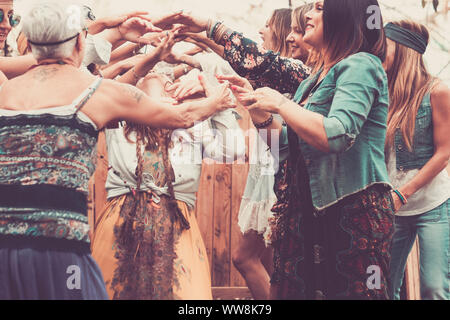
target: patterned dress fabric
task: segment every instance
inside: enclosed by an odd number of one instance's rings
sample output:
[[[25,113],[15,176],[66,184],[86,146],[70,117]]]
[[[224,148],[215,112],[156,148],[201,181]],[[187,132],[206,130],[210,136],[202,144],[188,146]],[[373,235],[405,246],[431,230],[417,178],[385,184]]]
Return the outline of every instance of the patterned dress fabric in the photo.
[[[253,41],[234,31],[229,30],[221,40],[219,44],[223,45],[225,49],[224,56],[236,73],[252,82],[255,89],[263,87],[269,87],[283,93],[295,94],[301,82],[308,77],[310,73],[310,69],[299,60],[282,57],[278,54],[263,48]]]
[[[90,254],[89,224],[87,217],[87,205],[88,181],[95,168],[95,156],[97,141],[97,127],[88,116],[79,111],[93,94],[101,82],[100,77],[70,105],[29,111],[0,109],[0,299],[29,300],[107,300],[107,294],[102,275],[100,270]]]
[[[0,236],[19,236],[73,240],[89,248],[89,226],[87,216],[87,204],[88,182],[95,169],[96,148],[98,132],[94,123],[85,115],[78,111],[94,92],[101,80],[97,81],[71,105],[28,112],[0,109],[0,188],[2,192],[0,198]]]
[[[274,249],[274,274],[271,281],[276,290],[276,299],[338,300],[381,299],[389,299],[387,279],[389,274],[390,250],[394,219],[392,201],[388,187],[381,185],[374,185],[356,194],[348,196],[336,204],[322,211],[317,211],[313,209],[308,175],[303,157],[300,150],[290,143],[290,157],[279,172],[276,181],[275,191],[279,200],[273,208],[275,215],[271,222],[272,226],[271,238]],[[296,141],[294,132],[289,129],[291,141]],[[370,278],[375,269],[377,278]]]

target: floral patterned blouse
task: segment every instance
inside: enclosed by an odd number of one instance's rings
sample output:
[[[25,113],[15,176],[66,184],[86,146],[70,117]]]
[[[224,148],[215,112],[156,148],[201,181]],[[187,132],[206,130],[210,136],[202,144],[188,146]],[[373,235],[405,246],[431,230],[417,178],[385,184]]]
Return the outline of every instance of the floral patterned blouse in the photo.
[[[245,37],[240,33],[229,29],[220,41],[219,44],[224,46],[224,59],[228,61],[232,67],[239,75],[248,79],[258,88],[263,87],[269,87],[283,93],[288,93],[294,95],[302,81],[309,77],[311,70],[299,60],[282,57],[278,54],[263,48],[253,41]]]

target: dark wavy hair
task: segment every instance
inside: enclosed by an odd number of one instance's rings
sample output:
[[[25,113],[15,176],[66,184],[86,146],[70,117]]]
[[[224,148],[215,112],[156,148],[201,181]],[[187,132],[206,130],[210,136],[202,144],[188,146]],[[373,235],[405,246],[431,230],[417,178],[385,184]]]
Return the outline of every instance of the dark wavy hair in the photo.
[[[323,13],[323,23],[324,41],[327,47],[326,52],[330,61],[336,63],[345,58],[353,54],[360,52],[366,52],[374,55],[378,57],[384,62],[387,48],[385,35],[383,27],[383,20],[380,15],[379,27],[369,28],[368,23],[373,13],[367,9],[374,6],[379,8],[379,4],[377,0],[324,0]]]

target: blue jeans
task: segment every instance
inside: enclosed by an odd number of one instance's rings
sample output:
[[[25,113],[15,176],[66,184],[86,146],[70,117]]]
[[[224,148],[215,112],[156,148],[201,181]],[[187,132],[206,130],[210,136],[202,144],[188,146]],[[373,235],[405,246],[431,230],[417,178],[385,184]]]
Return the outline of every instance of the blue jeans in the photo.
[[[391,297],[396,300],[400,300],[400,290],[402,283],[407,259],[417,235],[419,239],[420,255],[420,278],[421,298],[424,300],[437,299],[450,300],[450,294],[449,288],[450,278],[450,253],[449,249],[450,237],[450,199],[438,207],[425,213],[415,216],[406,217],[396,216],[395,221],[395,231],[392,244],[390,269]]]

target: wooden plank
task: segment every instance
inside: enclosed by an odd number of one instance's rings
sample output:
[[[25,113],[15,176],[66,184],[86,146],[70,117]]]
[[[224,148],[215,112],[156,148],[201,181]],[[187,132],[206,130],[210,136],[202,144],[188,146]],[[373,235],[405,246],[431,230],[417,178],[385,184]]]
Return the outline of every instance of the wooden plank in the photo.
[[[199,185],[196,207],[196,217],[205,245],[209,261],[209,265],[212,266],[213,235],[214,206],[214,162],[211,163],[209,160],[204,160],[202,166],[202,172]]]
[[[420,289],[420,265],[419,247],[418,240],[417,237],[410,254],[408,258],[405,271],[406,291],[407,296],[407,300],[421,300]]]
[[[230,286],[230,255],[230,236],[231,230],[230,226],[231,202],[231,165],[223,164],[215,164],[215,170],[214,193],[214,222],[212,271],[212,286]]]
[[[248,288],[246,287],[214,287],[212,288],[213,298],[215,300],[253,300],[252,296]]]
[[[99,134],[97,148],[96,169],[93,175],[89,181],[88,208],[88,219],[92,235],[95,231],[95,227],[101,211],[106,203],[106,191],[105,186],[107,175],[107,170],[108,166],[106,145],[105,134],[103,130]]]
[[[242,239],[242,234],[240,229],[238,225],[238,217],[240,206],[246,183],[249,168],[248,164],[234,164],[232,168],[232,197],[231,202],[232,200],[231,228],[231,244],[230,248],[231,253],[230,262],[231,260],[230,271],[230,286],[235,287],[241,287],[246,286],[246,282],[239,272],[234,266],[232,262],[232,256],[233,252],[237,247]]]
[[[97,224],[101,213],[106,203],[107,199],[107,194],[105,186],[107,177],[108,169],[108,161],[106,143],[106,138],[103,130],[99,135],[97,150],[97,165],[96,170],[94,174],[94,212],[93,210],[94,218],[93,216],[95,225]],[[92,230],[95,232],[95,229]]]
[[[89,181],[88,190],[88,220],[90,228],[90,237],[92,241],[93,237],[93,236],[95,228],[95,201],[94,182],[95,180],[93,175]]]

